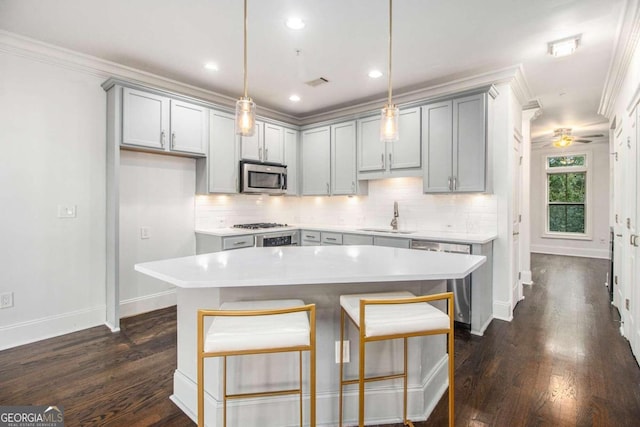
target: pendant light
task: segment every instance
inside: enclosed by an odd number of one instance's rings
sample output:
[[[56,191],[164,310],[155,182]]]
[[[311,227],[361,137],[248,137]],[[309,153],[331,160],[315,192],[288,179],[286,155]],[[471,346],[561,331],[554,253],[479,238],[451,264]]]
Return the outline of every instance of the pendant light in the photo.
[[[388,55],[388,101],[384,108],[381,111],[380,140],[384,142],[386,141],[393,142],[398,141],[399,137],[398,127],[399,109],[396,105],[392,104],[392,0],[389,0],[389,32]]]
[[[236,134],[243,136],[253,136],[255,131],[255,112],[256,106],[252,99],[248,95],[247,62],[247,0],[244,0],[244,95],[238,99],[236,103],[235,120],[235,128]]]

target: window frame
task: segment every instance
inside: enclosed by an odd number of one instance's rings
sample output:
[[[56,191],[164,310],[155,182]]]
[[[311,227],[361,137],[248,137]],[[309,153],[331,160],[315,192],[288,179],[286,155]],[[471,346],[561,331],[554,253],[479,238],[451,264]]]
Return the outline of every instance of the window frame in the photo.
[[[591,207],[592,181],[591,177],[593,173],[591,162],[592,155],[590,150],[581,150],[577,151],[550,152],[543,154],[544,167],[542,168],[543,180],[545,188],[544,195],[545,199],[543,205],[544,230],[542,234],[542,238],[548,238],[574,240],[593,240],[592,235],[592,211]],[[549,231],[549,177],[554,174],[577,173],[581,173],[585,172],[585,183],[586,187],[584,205],[584,233],[562,232]],[[549,159],[564,156],[585,156],[584,165],[569,166],[563,167],[549,167]]]

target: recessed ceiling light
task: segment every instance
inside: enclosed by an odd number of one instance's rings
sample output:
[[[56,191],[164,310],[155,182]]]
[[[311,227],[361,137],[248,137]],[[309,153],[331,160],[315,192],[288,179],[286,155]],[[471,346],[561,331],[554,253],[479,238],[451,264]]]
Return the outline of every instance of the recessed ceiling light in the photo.
[[[299,102],[301,100],[300,96],[294,94],[289,97],[289,100],[293,102]]]
[[[372,78],[376,79],[382,77],[383,73],[381,71],[377,70],[371,70],[368,74],[369,77]]]
[[[288,19],[287,18],[286,25],[287,27],[294,30],[298,30],[302,29],[306,26],[305,25],[304,21],[300,18],[296,17],[292,17]]]
[[[579,45],[581,35],[577,35],[548,43],[548,53],[555,57],[560,57],[569,55],[573,54]]]
[[[209,62],[204,65],[205,70],[206,69],[212,71],[218,71],[218,65],[212,62]]]

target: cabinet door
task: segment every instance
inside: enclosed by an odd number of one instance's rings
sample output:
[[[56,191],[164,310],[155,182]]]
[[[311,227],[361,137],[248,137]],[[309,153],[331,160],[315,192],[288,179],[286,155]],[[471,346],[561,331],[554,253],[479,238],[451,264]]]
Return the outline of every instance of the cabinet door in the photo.
[[[284,129],[280,126],[269,124],[264,124],[264,151],[263,158],[265,162],[268,162],[284,164]]]
[[[358,148],[358,172],[373,171],[384,171],[386,166],[385,157],[385,143],[380,140],[380,120],[379,116],[370,117],[368,118],[357,120],[358,128],[357,136]]]
[[[250,137],[240,137],[241,141],[241,159],[246,160],[263,161],[263,136],[264,122],[256,122],[256,125],[254,135]]]
[[[424,161],[423,192],[450,192],[452,180],[452,101],[443,102],[427,105],[422,107],[422,137]]]
[[[330,127],[327,126],[306,131],[303,132],[302,139],[302,195],[330,195]]]
[[[123,129],[122,144],[136,146],[153,148],[164,150],[168,136],[169,128],[169,99],[165,97],[154,94],[127,88],[123,88]]]
[[[353,121],[331,126],[331,193],[335,195],[349,195],[356,194],[356,123]]]
[[[298,138],[299,131],[284,128],[284,156],[285,160],[284,163],[287,167],[287,195],[298,195]]]
[[[419,107],[400,111],[399,122],[399,141],[388,143],[389,170],[412,168],[420,168],[421,164],[421,149],[420,108]]]
[[[235,132],[235,117],[232,115],[212,110],[210,114],[210,130],[208,164],[208,174],[209,180],[208,187],[210,193],[238,193],[238,174],[239,162],[237,156],[237,144],[238,138]]]
[[[208,110],[207,108],[184,102],[175,100],[171,100],[171,125],[170,148],[172,151],[206,155],[206,145],[208,142]]]
[[[453,160],[454,190],[468,192],[485,191],[486,149],[485,104],[485,93],[453,100]]]
[[[373,245],[373,237],[368,235],[350,234],[343,234],[343,245]]]

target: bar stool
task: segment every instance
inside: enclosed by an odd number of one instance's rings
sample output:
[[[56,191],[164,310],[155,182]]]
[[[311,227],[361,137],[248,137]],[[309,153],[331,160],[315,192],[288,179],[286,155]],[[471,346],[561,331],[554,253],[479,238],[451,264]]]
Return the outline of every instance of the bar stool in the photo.
[[[198,427],[204,427],[204,359],[210,357],[223,357],[223,426],[227,426],[227,400],[252,397],[298,394],[300,407],[300,423],[302,427],[302,351],[309,351],[310,425],[316,426],[316,387],[315,304],[306,305],[300,300],[270,300],[264,301],[229,302],[223,303],[218,310],[198,310],[198,363],[197,367],[198,387]],[[299,387],[295,389],[279,390],[251,393],[227,394],[227,356],[290,352],[299,351]],[[205,337],[204,331],[206,317],[214,317]]]
[[[393,379],[403,379],[404,390],[403,397],[403,425],[414,426],[407,418],[407,339],[411,337],[441,334],[448,334],[449,398],[449,427],[454,426],[454,343],[453,296],[452,292],[417,297],[408,291],[366,294],[345,295],[340,296],[341,312],[340,353],[340,397],[339,408],[340,426],[342,426],[343,412],[343,386],[350,384],[359,384],[359,410],[358,421],[360,427],[364,426],[365,383]],[[369,342],[393,339],[404,338],[404,368],[402,373],[383,376],[365,377],[365,344]],[[359,331],[359,374],[357,379],[344,380],[343,347],[345,325],[345,313]],[[427,302],[447,300],[448,315]]]

